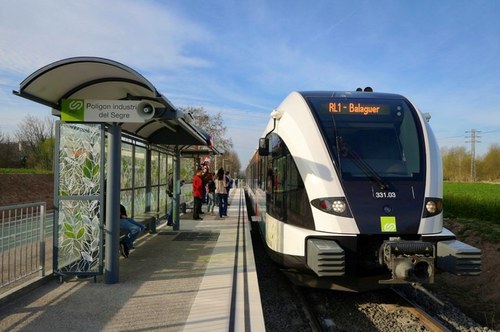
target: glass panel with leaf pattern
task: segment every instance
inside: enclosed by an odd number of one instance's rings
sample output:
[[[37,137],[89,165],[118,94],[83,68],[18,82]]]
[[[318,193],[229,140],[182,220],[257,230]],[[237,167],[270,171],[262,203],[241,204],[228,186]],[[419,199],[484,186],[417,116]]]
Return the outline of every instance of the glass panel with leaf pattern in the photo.
[[[102,273],[102,220],[101,215],[103,180],[102,172],[104,160],[102,151],[103,141],[103,130],[101,124],[75,124],[59,123],[59,139],[57,159],[58,174],[57,185],[58,195],[55,203],[58,207],[56,214],[55,225],[57,236],[55,240],[55,271],[66,273],[80,273],[97,272]]]

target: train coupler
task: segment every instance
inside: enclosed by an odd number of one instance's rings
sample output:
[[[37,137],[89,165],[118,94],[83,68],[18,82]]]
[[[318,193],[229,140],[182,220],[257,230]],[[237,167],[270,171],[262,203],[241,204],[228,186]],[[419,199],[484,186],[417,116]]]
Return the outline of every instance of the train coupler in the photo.
[[[434,251],[434,246],[429,242],[396,240],[394,241],[390,240],[383,243],[379,252],[379,260],[381,265],[385,265],[392,272],[392,278],[387,280],[380,280],[379,283],[384,284],[422,283],[427,284],[434,282],[434,262],[435,258]]]

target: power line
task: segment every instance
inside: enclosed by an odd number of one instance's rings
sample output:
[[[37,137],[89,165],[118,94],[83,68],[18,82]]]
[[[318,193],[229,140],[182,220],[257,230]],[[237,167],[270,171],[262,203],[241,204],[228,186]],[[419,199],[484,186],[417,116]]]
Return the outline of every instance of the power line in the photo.
[[[455,135],[453,136],[447,136],[445,137],[437,136],[438,141],[439,140],[456,139],[463,138],[463,135]],[[500,132],[500,129],[496,130],[494,130],[482,132],[480,133],[483,135],[487,134],[496,133]],[[465,132],[468,133],[468,131]]]
[[[483,136],[485,134],[487,134],[493,133],[500,132],[500,128],[499,130],[494,130],[490,131],[482,132]]]

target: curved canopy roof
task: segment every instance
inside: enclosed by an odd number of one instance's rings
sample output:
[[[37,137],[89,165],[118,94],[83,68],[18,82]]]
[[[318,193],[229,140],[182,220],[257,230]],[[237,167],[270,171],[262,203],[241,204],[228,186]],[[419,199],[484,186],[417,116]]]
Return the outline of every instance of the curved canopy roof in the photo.
[[[192,124],[192,117],[175,108],[167,98],[158,92],[154,86],[149,81],[136,71],[120,63],[108,59],[95,57],[75,57],[57,61],[39,69],[21,82],[19,91],[12,91],[17,95],[44,105],[51,107],[55,116],[60,114],[63,99],[125,100],[147,100],[155,107],[157,116],[145,122],[137,123],[121,123],[122,131],[145,140],[150,143],[172,145],[210,145],[210,136],[204,131]]]

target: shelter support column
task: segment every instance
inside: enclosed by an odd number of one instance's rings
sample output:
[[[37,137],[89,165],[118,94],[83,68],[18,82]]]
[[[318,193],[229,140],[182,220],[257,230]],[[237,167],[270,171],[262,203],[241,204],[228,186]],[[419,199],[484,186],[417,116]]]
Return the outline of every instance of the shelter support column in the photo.
[[[173,218],[173,230],[177,231],[180,227],[180,213],[179,209],[180,201],[180,168],[181,156],[179,147],[175,145],[175,151],[174,149],[175,154],[174,165],[173,180],[174,178],[173,184],[174,195]]]
[[[146,151],[146,170],[145,168],[146,174],[146,192],[145,211],[141,211],[141,213],[144,212],[150,212],[152,207],[151,205],[152,203],[152,163],[151,165],[152,159],[152,153],[151,148],[149,145]],[[152,210],[156,211],[156,208]]]
[[[120,217],[119,213],[121,180],[121,127],[114,123],[108,130],[108,165],[106,191],[106,212],[105,235],[105,284],[111,284],[118,283],[119,279],[119,258],[118,251],[119,245],[120,225],[119,221]]]

